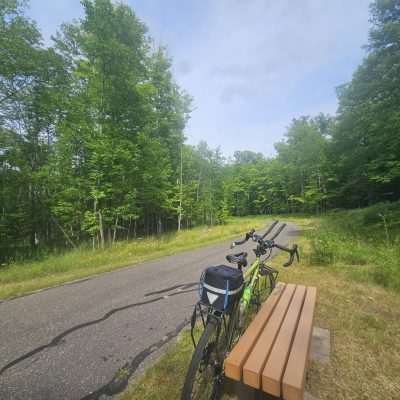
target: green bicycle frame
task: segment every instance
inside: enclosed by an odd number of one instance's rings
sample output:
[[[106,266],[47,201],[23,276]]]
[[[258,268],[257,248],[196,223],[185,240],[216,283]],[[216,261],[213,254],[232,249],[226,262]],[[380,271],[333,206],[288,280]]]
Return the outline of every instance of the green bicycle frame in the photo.
[[[245,271],[244,276],[244,281],[249,282],[246,286],[243,292],[242,296],[240,300],[240,308],[241,312],[245,312],[249,304],[253,294],[253,290],[256,283],[257,279],[259,279],[259,269],[261,264],[260,261],[260,257],[257,257],[251,266]]]

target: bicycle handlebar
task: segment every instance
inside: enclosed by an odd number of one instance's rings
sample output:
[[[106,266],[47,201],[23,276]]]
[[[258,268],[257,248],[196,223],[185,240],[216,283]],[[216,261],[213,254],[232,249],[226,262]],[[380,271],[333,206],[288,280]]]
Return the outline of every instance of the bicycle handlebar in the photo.
[[[280,221],[276,220],[275,220],[267,230],[262,236],[261,238],[264,239],[274,228],[278,223]]]
[[[281,225],[278,230],[273,236],[270,240],[274,240],[283,230],[286,227],[286,223],[285,223]]]
[[[275,221],[273,224],[272,228],[270,227],[267,232],[263,235],[261,236],[254,233],[252,237],[253,239],[253,241],[257,242],[264,241],[265,238],[268,233],[271,232],[271,231],[278,221]],[[275,234],[270,238],[272,239],[265,240],[266,244],[268,242],[273,242],[276,237],[281,233],[286,226],[286,223],[283,223],[279,228]]]
[[[244,239],[232,242],[230,247],[231,249],[235,247],[236,246],[241,245],[247,242],[250,238],[254,240],[255,241],[263,240],[275,227],[279,222],[278,220],[275,220],[266,231],[262,236],[260,236],[255,234],[255,230],[254,228],[247,232]],[[273,239],[277,237],[282,231],[285,228],[286,224],[283,224],[278,230],[273,237]]]
[[[256,230],[252,229],[250,231],[246,233],[245,238],[242,240],[237,241],[233,241],[230,247],[231,249],[238,245],[241,245],[248,241],[251,237],[252,238],[255,233],[255,231]]]
[[[290,255],[289,260],[285,263],[283,265],[284,267],[288,267],[293,263],[295,255],[297,260],[299,263],[299,255],[297,243],[296,245],[295,243],[291,249],[284,246],[279,245],[274,243],[274,247],[278,248],[279,249],[290,253]]]
[[[262,236],[256,234],[254,229],[252,229],[246,233],[245,238],[241,240],[232,242],[231,249],[237,245],[241,245],[246,243],[251,237],[253,241],[258,242],[258,246],[255,252],[260,255],[265,253],[267,249],[271,249],[275,247],[290,254],[289,259],[286,263],[283,264],[284,267],[289,267],[293,263],[295,255],[298,262],[299,260],[299,256],[298,247],[295,243],[292,248],[289,248],[275,243],[273,239],[276,239],[286,226],[286,223],[282,224],[277,231],[272,237],[271,239],[264,240],[267,235],[272,231],[279,221],[275,220],[267,230]]]

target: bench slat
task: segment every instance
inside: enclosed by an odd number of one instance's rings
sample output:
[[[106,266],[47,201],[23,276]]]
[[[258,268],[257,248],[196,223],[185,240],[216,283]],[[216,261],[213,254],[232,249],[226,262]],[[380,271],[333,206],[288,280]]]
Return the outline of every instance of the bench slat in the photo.
[[[248,358],[243,367],[243,382],[248,385],[258,389],[261,387],[261,375],[262,371],[270,352],[283,321],[297,286],[293,284],[288,284],[277,305],[265,328],[259,337]]]
[[[282,382],[282,386],[283,398],[286,400],[303,400],[304,396],[305,376],[306,365],[311,342],[313,323],[313,318],[316,301],[316,294],[317,292],[315,287],[308,287],[306,296],[299,322],[288,361]]]
[[[225,361],[225,375],[232,379],[240,381],[242,376],[242,369],[245,362],[253,347],[273,312],[286,286],[284,283],[278,283],[276,287],[263,305],[238,342]]]
[[[262,375],[262,385],[263,391],[278,397],[281,395],[281,381],[288,358],[291,347],[298,323],[306,292],[306,286],[298,285],[278,335],[264,368]]]

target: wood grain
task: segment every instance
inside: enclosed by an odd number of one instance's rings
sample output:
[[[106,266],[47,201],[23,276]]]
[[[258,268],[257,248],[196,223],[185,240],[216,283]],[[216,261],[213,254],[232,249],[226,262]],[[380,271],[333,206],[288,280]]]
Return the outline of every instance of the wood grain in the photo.
[[[276,287],[266,301],[234,348],[226,359],[225,362],[225,375],[232,379],[240,381],[242,377],[242,368],[256,342],[270,318],[286,286],[284,283],[278,283]]]

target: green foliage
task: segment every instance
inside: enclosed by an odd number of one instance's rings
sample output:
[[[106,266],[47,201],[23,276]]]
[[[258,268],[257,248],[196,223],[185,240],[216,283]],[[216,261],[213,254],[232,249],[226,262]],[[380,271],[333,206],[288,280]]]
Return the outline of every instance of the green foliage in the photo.
[[[65,76],[61,60],[53,50],[41,47],[41,36],[34,23],[24,17],[23,12],[24,2],[4,0],[0,4],[0,45],[1,51],[0,76],[0,164],[1,204],[0,227],[1,244],[0,261],[15,256],[36,256],[41,251],[42,238],[49,234],[48,192],[47,177],[43,172],[48,164],[55,122],[58,112],[55,101],[63,84]]]
[[[171,63],[163,49],[151,50],[151,42],[146,28],[129,7],[123,4],[114,4],[109,0],[82,1],[85,17],[79,22],[64,25],[57,34],[52,48],[42,48],[40,35],[34,23],[24,17],[24,2],[3,0],[0,4],[0,44],[5,55],[0,66],[0,112],[1,210],[0,231],[2,248],[0,262],[23,256],[40,256],[41,249],[74,246],[90,238],[94,247],[113,243],[116,239],[127,238],[140,232],[151,233],[167,228],[176,217],[176,211],[170,206],[174,195],[173,190],[178,174],[178,149],[183,145],[183,132],[189,110],[190,99],[174,82],[171,72]]]
[[[376,0],[371,6],[371,27],[366,57],[349,82],[338,89],[339,106],[336,118],[322,114],[313,117],[304,116],[292,120],[282,141],[276,144],[277,156],[266,159],[262,154],[245,150],[235,152],[232,160],[226,160],[219,149],[210,149],[204,141],[195,146],[185,144],[184,130],[190,114],[191,99],[175,82],[172,73],[172,62],[164,48],[155,48],[146,27],[126,4],[104,0],[82,0],[84,14],[80,21],[63,25],[53,39],[53,47],[44,47],[36,24],[24,16],[24,0],[1,0],[0,5],[0,46],[2,54],[0,68],[0,262],[40,256],[54,250],[89,242],[93,248],[111,246],[118,240],[202,225],[223,224],[230,215],[285,213],[309,213],[322,214],[331,209],[362,207],[386,200],[394,201],[400,198],[400,18],[398,2],[393,0]],[[325,237],[321,231],[320,243],[314,254],[319,263],[335,263],[341,238]],[[341,256],[350,264],[364,264],[361,244]]]
[[[333,136],[332,153],[336,155],[336,171],[340,205],[353,206],[366,205],[382,199],[392,200],[399,199],[400,167],[400,82],[398,78],[400,74],[400,17],[398,1],[377,0],[371,5],[372,25],[370,32],[367,56],[354,74],[352,81],[338,90],[339,103],[337,127]]]
[[[364,209],[336,212],[324,217],[318,228],[310,233],[311,245],[310,261],[314,264],[320,265],[343,266],[354,266],[353,274],[359,278],[370,280],[387,287],[400,291],[400,202],[394,203],[382,203]]]
[[[284,140],[276,145],[278,156],[273,159],[267,159],[257,153],[245,152],[235,152],[235,163],[227,167],[225,177],[225,196],[229,211],[235,215],[257,214],[289,212],[324,212],[330,205],[329,199],[331,195],[329,191],[330,181],[333,177],[327,154],[334,122],[331,117],[321,114],[315,118],[303,117],[299,119],[294,119],[288,129]]]

